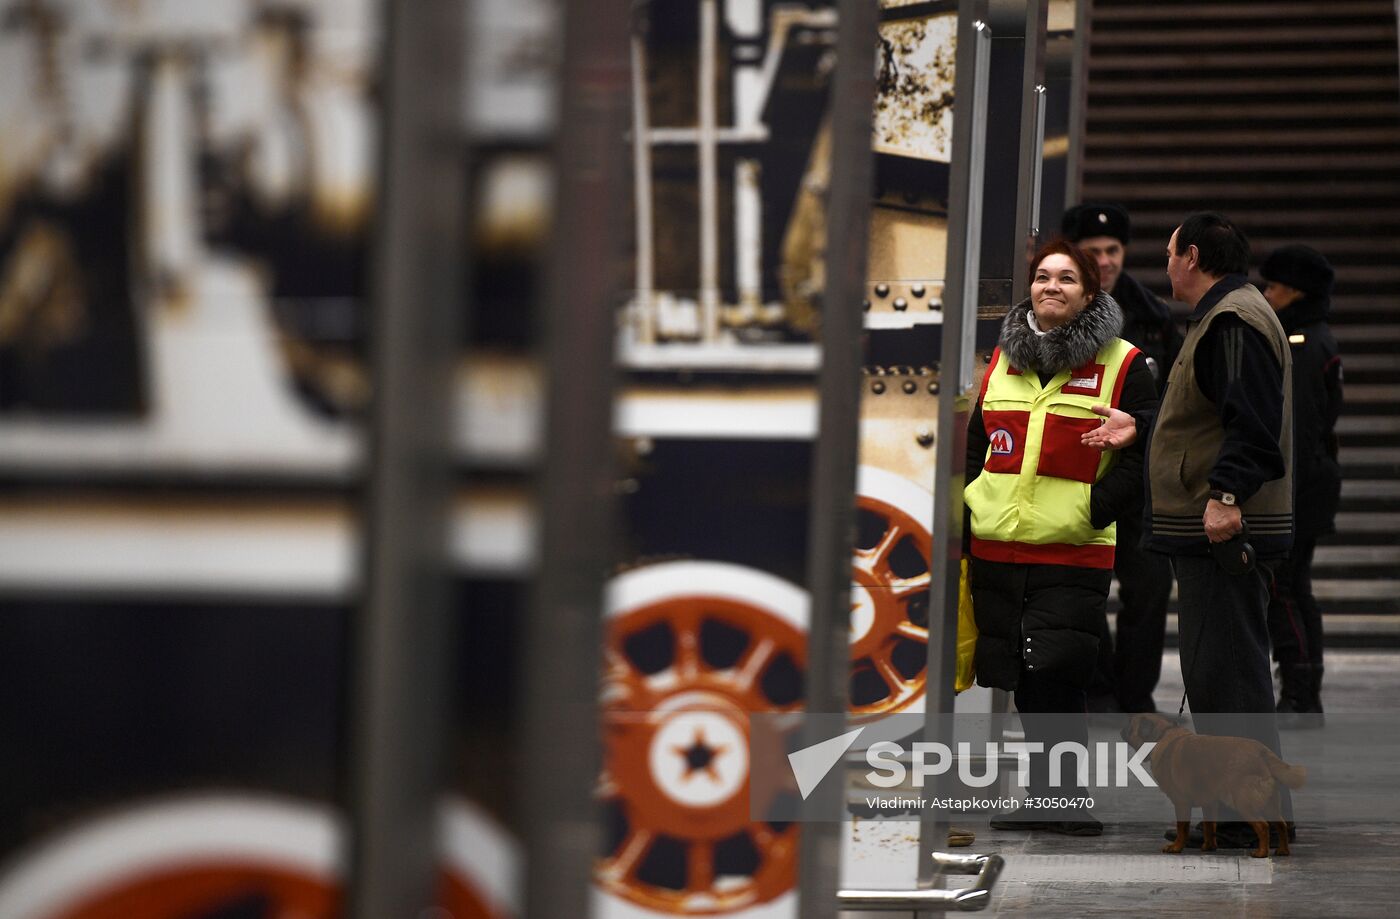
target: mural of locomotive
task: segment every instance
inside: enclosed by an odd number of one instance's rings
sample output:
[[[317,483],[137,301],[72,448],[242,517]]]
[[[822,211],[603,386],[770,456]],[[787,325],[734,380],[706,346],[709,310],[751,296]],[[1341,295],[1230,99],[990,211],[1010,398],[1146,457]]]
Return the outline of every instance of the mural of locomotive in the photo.
[[[632,389],[718,392],[718,422],[682,418],[667,436],[626,436],[625,559],[609,591],[600,701],[604,764],[597,791],[607,832],[596,870],[597,915],[604,918],[673,915],[795,916],[797,827],[750,820],[747,776],[778,753],[751,748],[744,713],[801,709],[807,623],[806,559],[812,430],[734,431],[773,391],[809,404],[822,327],[819,303],[825,276],[825,193],[832,183],[827,105],[836,23],[833,3],[689,0],[636,6],[635,237],[619,352]],[[127,419],[228,413],[226,404],[192,397],[239,391],[245,422],[258,419],[270,452],[305,443],[307,454],[348,456],[343,421],[364,404],[363,253],[372,216],[368,25],[326,18],[333,3],[210,3],[197,41],[145,42],[155,53],[141,57],[120,40],[92,46],[104,74],[123,73],[126,120],[106,128],[106,158],[73,171],[8,170],[0,221],[0,350],[0,368],[24,368],[25,378],[0,377],[0,413],[90,411]],[[909,18],[891,1],[882,24],[867,322],[870,339],[863,389],[857,549],[851,561],[851,711],[869,717],[923,708],[937,374],[928,364],[942,303],[953,5],[918,4]],[[338,904],[337,822],[325,776],[264,799],[214,794],[63,809],[57,832],[14,841],[0,885],[0,915],[39,919],[105,919],[152,902],[151,919],[229,919],[332,915]],[[546,122],[506,123],[476,113],[482,148],[473,164],[476,201],[474,296],[490,307],[479,333],[497,348],[527,343],[547,218]],[[492,814],[465,804],[445,820],[444,907],[457,916],[511,914],[519,861],[508,830],[509,777],[457,763],[458,793],[493,804]],[[463,671],[497,677],[470,681],[461,747],[486,742],[492,768],[508,764],[510,653],[464,661]],[[95,329],[113,368],[100,406],[72,393],[50,406],[33,397]],[[132,254],[109,266],[85,258],[79,223],[131,242]],[[108,29],[116,37],[159,27],[174,5],[98,4],[120,23],[128,5],[139,26]],[[486,53],[538,66],[548,9],[529,32]],[[498,623],[522,608],[519,596],[476,586],[465,608],[489,604]],[[111,861],[104,885],[76,885],[94,845]],[[153,829],[190,842],[182,852],[127,843]],[[213,440],[181,431],[179,442],[245,450],[248,432]],[[497,86],[496,114],[541,108],[501,103],[536,86]],[[174,370],[208,370],[238,364],[224,385],[192,371],[172,390]],[[86,7],[36,1],[26,8],[63,10],[79,33]],[[56,872],[71,881],[50,896],[32,885]],[[241,101],[227,92],[237,76],[257,90]],[[347,57],[325,43],[359,35]],[[179,782],[228,787],[200,773]],[[331,627],[316,638],[334,647],[341,636]],[[102,217],[75,216],[79,201]]]
[[[742,0],[702,1],[641,16],[632,59],[639,103],[633,132],[637,218],[635,292],[625,312],[623,366],[647,373],[648,386],[709,392],[717,408],[686,432],[679,422],[663,436],[631,438],[623,503],[629,567],[614,578],[609,595],[602,694],[605,765],[598,789],[609,830],[596,874],[601,916],[734,915],[752,919],[795,916],[797,825],[752,820],[749,809],[750,772],[785,773],[777,752],[752,747],[743,713],[800,711],[809,601],[804,590],[811,442],[790,430],[747,430],[743,424],[770,394],[810,384],[782,354],[821,341],[820,297],[825,275],[825,194],[830,185],[830,135],[825,106],[835,18],[828,4],[791,7]],[[938,391],[936,330],[941,319],[955,22],[953,4],[921,5],[909,16],[884,3],[874,143],[877,159],[866,314],[869,341],[862,397],[856,551],[851,560],[851,713],[867,717],[924,710],[933,466]]]

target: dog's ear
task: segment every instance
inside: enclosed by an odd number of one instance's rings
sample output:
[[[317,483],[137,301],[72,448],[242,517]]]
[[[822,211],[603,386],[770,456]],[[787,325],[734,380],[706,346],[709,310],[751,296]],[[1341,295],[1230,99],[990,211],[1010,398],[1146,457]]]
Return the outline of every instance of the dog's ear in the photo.
[[[1159,740],[1168,729],[1173,726],[1170,720],[1159,715],[1147,714],[1143,716],[1143,738],[1154,741]]]

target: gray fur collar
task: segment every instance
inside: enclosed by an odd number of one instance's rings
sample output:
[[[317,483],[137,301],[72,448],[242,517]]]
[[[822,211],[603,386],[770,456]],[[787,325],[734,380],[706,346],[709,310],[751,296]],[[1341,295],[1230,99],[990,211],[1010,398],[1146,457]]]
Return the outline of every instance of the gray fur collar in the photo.
[[[1012,366],[1020,370],[1035,370],[1052,374],[1082,366],[1088,363],[1104,345],[1119,335],[1123,324],[1123,315],[1118,303],[1106,292],[1101,291],[1081,313],[1068,323],[1039,337],[1028,325],[1025,315],[1031,310],[1031,300],[1027,298],[1009,310],[1003,323],[999,344]]]

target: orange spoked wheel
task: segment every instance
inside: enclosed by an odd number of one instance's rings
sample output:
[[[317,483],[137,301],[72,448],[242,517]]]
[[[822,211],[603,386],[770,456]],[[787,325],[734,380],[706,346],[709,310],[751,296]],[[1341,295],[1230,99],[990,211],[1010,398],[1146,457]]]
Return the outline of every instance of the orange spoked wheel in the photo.
[[[923,711],[928,638],[928,594],[930,578],[932,495],[908,480],[875,467],[862,466],[858,478],[858,544],[853,557],[851,612],[851,659],[850,706],[853,713],[865,715]]]
[[[209,916],[258,916],[273,919],[329,919],[340,914],[337,823],[328,811],[312,806],[251,796],[219,795],[166,800],[95,820],[39,847],[0,878],[0,914],[9,919],[186,919]]]
[[[797,826],[751,819],[750,770],[786,768],[781,751],[754,750],[750,742],[747,713],[797,710],[801,703],[807,607],[805,593],[778,578],[740,566],[708,562],[670,562],[626,573],[615,580],[610,590],[603,693],[605,768],[599,787],[609,821],[605,853],[596,870],[597,885],[614,898],[601,915],[726,913],[774,904],[795,886]]]
[[[15,861],[0,879],[0,915],[7,919],[280,919],[334,919],[343,913],[340,860],[344,851],[340,820],[328,809],[294,800],[246,794],[208,794],[144,802],[98,818],[63,833]],[[454,919],[504,919],[519,914],[518,886],[520,858],[516,842],[481,809],[464,800],[449,800],[440,816],[440,836],[444,844],[439,902]]]

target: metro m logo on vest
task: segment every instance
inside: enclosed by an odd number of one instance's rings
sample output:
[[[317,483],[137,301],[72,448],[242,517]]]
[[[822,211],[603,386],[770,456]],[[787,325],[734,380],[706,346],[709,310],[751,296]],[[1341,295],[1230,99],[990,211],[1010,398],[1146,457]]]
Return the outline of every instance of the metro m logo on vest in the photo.
[[[985,470],[992,473],[1014,474],[1019,473],[1024,458],[1030,415],[1029,411],[984,410],[983,421],[989,435],[990,447],[984,466]]]
[[[990,434],[990,448],[993,455],[1010,455],[1014,452],[1015,438],[1006,428],[998,428]]]

